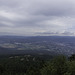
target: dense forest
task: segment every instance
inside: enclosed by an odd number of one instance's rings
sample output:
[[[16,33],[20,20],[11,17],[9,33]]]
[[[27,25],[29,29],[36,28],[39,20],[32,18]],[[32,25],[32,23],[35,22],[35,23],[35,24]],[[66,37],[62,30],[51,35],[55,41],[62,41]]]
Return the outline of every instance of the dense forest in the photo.
[[[13,55],[9,56],[11,55],[5,56],[0,56],[0,75],[75,75],[75,55],[73,54],[72,56],[68,57],[62,56],[64,55],[57,56],[51,57],[53,56],[43,55],[38,56],[36,55]]]

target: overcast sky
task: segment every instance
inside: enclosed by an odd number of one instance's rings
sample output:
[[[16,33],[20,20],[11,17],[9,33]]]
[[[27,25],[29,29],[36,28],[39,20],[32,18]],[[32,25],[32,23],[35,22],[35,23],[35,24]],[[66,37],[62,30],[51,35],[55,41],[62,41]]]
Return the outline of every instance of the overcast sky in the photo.
[[[30,36],[47,35],[47,36],[53,35],[66,36],[64,35],[68,36],[71,35],[69,36],[74,36],[75,34],[75,1],[73,0],[0,0],[0,35],[17,35]]]

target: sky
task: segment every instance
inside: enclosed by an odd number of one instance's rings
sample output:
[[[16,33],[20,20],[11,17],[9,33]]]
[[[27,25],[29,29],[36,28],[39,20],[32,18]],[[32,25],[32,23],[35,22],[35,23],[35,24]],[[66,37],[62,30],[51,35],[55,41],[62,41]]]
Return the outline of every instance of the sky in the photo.
[[[11,35],[28,36],[52,36],[50,35],[59,36],[75,36],[75,0],[0,0],[0,35]]]

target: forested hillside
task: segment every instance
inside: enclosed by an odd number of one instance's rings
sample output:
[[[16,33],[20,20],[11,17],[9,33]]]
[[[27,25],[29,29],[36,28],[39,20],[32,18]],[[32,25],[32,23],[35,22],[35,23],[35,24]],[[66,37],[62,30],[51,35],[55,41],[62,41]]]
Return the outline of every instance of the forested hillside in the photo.
[[[29,37],[24,37],[20,36],[16,37],[17,36],[10,37],[12,36],[1,36],[0,39],[0,75],[75,75],[75,54],[74,56],[75,50],[75,37],[68,37],[66,36],[67,37],[51,36],[45,36]]]
[[[16,55],[18,56],[13,55],[11,56],[6,56],[8,57],[2,56],[1,55],[0,62],[0,75],[75,75],[75,55],[73,55],[67,58],[65,56],[61,55],[62,56],[53,57],[45,55],[44,56],[30,55]]]

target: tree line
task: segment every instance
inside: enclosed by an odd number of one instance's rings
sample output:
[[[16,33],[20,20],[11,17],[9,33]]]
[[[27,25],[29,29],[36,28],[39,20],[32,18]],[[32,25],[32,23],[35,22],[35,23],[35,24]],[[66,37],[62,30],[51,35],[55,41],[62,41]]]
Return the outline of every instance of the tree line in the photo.
[[[24,56],[20,57],[22,56],[19,57],[7,58],[0,59],[0,75],[75,75],[75,54],[73,54],[73,55],[68,58],[67,58],[64,56],[63,55],[52,58],[54,59],[49,60],[45,60],[38,57],[32,56],[28,56],[22,57]]]

